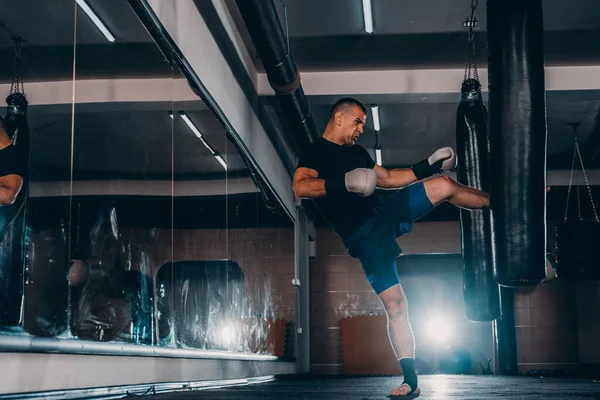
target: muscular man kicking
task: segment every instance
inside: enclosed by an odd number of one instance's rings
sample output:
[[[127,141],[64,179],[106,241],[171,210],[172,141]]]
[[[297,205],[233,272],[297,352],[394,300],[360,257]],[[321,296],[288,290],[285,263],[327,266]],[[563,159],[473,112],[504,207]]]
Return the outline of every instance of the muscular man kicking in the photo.
[[[345,98],[338,101],[333,107],[327,127],[321,138],[312,143],[300,159],[294,178],[294,191],[298,198],[313,199],[327,221],[342,239],[349,254],[359,260],[371,285],[380,298],[387,315],[389,337],[404,374],[404,381],[401,386],[391,391],[392,395],[418,395],[420,391],[414,367],[415,347],[413,334],[408,318],[407,301],[399,280],[396,261],[401,252],[395,238],[412,231],[412,223],[425,215],[440,203],[447,201],[458,207],[471,210],[489,207],[489,197],[486,193],[460,184],[446,176],[439,176],[424,180],[443,171],[452,169],[457,164],[452,148],[440,149],[427,159],[415,164],[412,168],[388,170],[375,164],[365,149],[355,144],[361,134],[367,117],[366,107],[355,99]],[[401,190],[383,193],[375,192],[376,187]]]

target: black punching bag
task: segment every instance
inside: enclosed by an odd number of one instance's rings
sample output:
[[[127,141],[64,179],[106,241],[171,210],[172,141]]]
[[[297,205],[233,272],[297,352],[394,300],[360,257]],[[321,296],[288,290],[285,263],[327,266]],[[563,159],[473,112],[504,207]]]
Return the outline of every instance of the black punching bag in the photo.
[[[494,322],[495,345],[497,354],[498,369],[497,374],[505,376],[513,376],[518,375],[518,365],[515,322],[514,293],[514,288],[501,287],[500,293],[501,303],[501,317]]]
[[[28,102],[25,95],[19,91],[11,94],[6,98],[7,108],[4,123],[8,134],[17,150],[28,160],[29,159],[30,141],[29,129],[27,115]]]
[[[542,0],[487,0],[487,20],[489,91],[490,188],[494,258],[494,278],[501,286],[514,287],[539,284],[546,277],[546,117],[545,98]]]
[[[460,214],[463,269],[463,291],[465,307],[465,316],[468,320],[476,322],[492,321],[500,317],[499,287],[493,276],[493,256],[491,235],[490,214],[489,210],[470,211],[461,209]],[[489,190],[488,170],[487,123],[487,111],[483,102],[480,82],[475,79],[468,79],[463,82],[461,93],[461,100],[457,110],[456,135],[458,165],[457,178],[459,183],[485,191]]]
[[[22,172],[23,185],[13,204],[0,207],[0,327],[15,327],[21,323],[23,297],[25,262],[26,262],[27,202],[29,191],[29,128],[27,122],[27,101],[23,93],[17,92],[7,97],[7,109],[5,117],[0,119],[2,125],[11,139],[18,153],[17,157],[22,157],[21,162],[27,167],[18,169]]]

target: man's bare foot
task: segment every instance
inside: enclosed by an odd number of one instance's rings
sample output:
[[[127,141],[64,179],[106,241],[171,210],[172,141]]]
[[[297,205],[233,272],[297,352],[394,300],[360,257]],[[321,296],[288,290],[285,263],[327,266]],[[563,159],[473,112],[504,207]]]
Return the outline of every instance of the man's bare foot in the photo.
[[[416,388],[414,392],[411,393],[412,389],[411,388],[408,384],[404,383],[402,385],[395,389],[389,393],[393,396],[413,396],[415,397],[419,395],[421,391],[419,387]]]

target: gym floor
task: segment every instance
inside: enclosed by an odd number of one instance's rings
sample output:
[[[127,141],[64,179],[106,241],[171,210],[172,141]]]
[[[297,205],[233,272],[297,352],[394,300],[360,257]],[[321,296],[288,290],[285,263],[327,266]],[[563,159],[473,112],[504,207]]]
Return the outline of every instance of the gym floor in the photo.
[[[600,399],[600,381],[546,378],[438,375],[420,376],[420,385],[422,392],[418,399],[478,399],[485,400],[493,398],[518,399]],[[266,399],[348,399],[369,400],[412,397],[391,397],[388,392],[401,382],[401,377],[392,378],[388,377],[284,379],[266,383],[218,389],[162,394],[148,397],[152,399]]]

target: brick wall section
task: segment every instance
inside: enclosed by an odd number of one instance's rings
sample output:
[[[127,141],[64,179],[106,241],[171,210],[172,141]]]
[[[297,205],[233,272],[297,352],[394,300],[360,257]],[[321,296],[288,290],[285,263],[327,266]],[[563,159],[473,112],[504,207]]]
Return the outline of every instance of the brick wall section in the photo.
[[[572,370],[579,362],[579,348],[577,310],[577,296],[575,284],[557,279],[539,285],[533,288],[523,288],[515,290],[515,320],[517,348],[517,359],[520,372],[525,373],[531,369]]]
[[[238,263],[245,276],[247,298],[251,310],[257,313],[261,313],[265,310],[272,310],[275,318],[284,318],[295,321],[295,291],[292,281],[294,274],[294,234],[293,229],[257,229],[215,230],[173,230],[173,257],[174,261],[229,259]],[[165,247],[163,242],[162,251],[156,255],[160,265],[169,262],[170,246]]]
[[[600,350],[594,350],[600,330],[600,283],[592,282],[570,283],[558,279],[527,289],[517,289],[515,303],[516,334],[519,368],[523,373],[530,369],[569,369],[576,363],[600,363]],[[342,365],[339,330],[339,319],[348,316],[382,312],[381,304],[364,276],[359,262],[347,255],[339,238],[331,230],[318,230],[317,235],[317,256],[311,263],[311,356],[312,372],[319,374],[338,374],[342,372]],[[413,233],[404,236],[397,241],[405,254],[461,254],[460,222],[414,223]],[[549,224],[549,244],[553,241],[552,228]]]
[[[339,319],[350,316],[383,312],[382,306],[377,296],[366,279],[359,261],[348,256],[342,242],[331,230],[322,229],[317,231],[317,257],[311,261],[311,369],[313,373],[333,375],[342,373],[342,365],[339,323]],[[405,254],[442,254],[446,253],[455,254],[460,253],[460,226],[458,222],[414,223],[412,234],[400,238],[398,242]]]
[[[173,261],[230,259],[238,263],[245,275],[246,293],[250,313],[295,321],[295,289],[292,283],[294,272],[294,229],[278,229],[200,230],[153,230],[126,228],[120,228],[121,238],[119,244],[127,249],[121,256],[123,263],[155,277],[159,268],[173,258]],[[64,264],[57,258],[61,254],[66,254],[66,244],[60,240],[60,232],[56,230],[46,230],[31,236],[32,245],[35,250],[35,258],[29,272],[30,283],[27,288],[25,318],[26,324],[31,332],[37,332],[36,320],[41,317],[49,319],[55,314],[47,315],[50,311],[63,316],[66,306],[67,283],[65,277]],[[100,256],[107,251],[100,246],[97,252]],[[53,307],[48,307],[48,303],[56,303]],[[171,234],[173,238],[173,246],[171,246]],[[52,308],[49,312],[44,308]]]
[[[580,362],[585,364],[600,363],[600,349],[598,346],[598,339],[600,335],[600,282],[577,282],[575,285],[577,293],[577,318]]]

